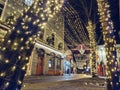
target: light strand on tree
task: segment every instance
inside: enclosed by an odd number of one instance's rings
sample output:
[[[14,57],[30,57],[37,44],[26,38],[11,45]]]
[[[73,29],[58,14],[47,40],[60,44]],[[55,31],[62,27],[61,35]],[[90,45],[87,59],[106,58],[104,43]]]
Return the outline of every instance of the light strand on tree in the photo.
[[[118,72],[117,70],[118,66],[116,58],[117,58],[116,55],[116,42],[114,34],[114,30],[113,23],[111,20],[109,6],[110,8],[108,1],[106,0],[97,0],[98,5],[98,9],[100,17],[100,21],[103,29],[104,40],[105,44],[106,55],[107,61],[107,69],[106,73],[107,77],[107,90],[119,90],[120,88],[120,84]]]
[[[36,2],[30,7],[26,8],[22,15],[20,16],[15,24],[15,26],[12,31],[3,41],[1,47],[0,55],[2,56],[0,61],[2,64],[0,67],[0,80],[1,84],[0,85],[0,89],[6,88],[4,89],[9,90],[12,88],[13,90],[20,89],[23,82],[24,75],[26,72],[26,66],[29,60],[29,56],[31,55],[31,52],[34,46],[34,41],[37,36],[37,32],[44,26],[44,22],[47,22],[50,17],[51,16],[55,15],[58,11],[59,13],[60,8],[62,5],[64,0],[58,1],[60,0],[48,0],[43,2],[43,0],[36,0]],[[49,7],[51,11],[51,12],[46,11]],[[4,60],[8,60],[6,61],[3,63]],[[41,5],[44,4],[44,6]],[[41,10],[41,11],[39,10],[40,8]],[[47,2],[47,7],[46,5]],[[37,12],[38,14],[35,13]],[[38,16],[39,15],[41,16]],[[4,46],[5,45],[7,46]]]
[[[97,73],[96,62],[96,51],[95,53],[96,49],[96,45],[95,34],[95,24],[91,23],[93,22],[89,20],[88,23],[87,27],[86,27],[88,31],[89,35],[90,43],[90,60],[91,72],[92,76],[93,75]]]

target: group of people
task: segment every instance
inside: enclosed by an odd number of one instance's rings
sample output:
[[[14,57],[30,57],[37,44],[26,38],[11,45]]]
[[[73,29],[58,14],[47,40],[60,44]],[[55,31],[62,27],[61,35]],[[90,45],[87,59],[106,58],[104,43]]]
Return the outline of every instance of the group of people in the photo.
[[[67,60],[64,62],[64,73],[67,74],[76,74],[77,73],[76,64],[74,62]]]

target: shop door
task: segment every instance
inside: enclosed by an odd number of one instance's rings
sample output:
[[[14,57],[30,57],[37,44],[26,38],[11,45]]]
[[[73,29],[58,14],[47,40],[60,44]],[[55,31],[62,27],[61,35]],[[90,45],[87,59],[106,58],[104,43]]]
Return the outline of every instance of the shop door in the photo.
[[[36,70],[36,75],[43,75],[43,70],[44,62],[43,64],[44,60],[44,54],[43,50],[40,50],[38,53],[37,63]]]
[[[37,65],[36,70],[36,75],[43,75],[43,59],[45,58],[38,57]]]

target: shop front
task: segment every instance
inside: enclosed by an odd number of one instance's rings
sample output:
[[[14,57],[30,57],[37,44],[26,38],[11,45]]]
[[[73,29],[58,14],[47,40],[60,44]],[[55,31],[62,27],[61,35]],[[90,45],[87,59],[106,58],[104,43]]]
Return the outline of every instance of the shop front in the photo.
[[[62,65],[62,59],[60,55],[56,55],[55,53],[51,52],[50,54],[48,63],[49,63],[48,67],[49,71],[48,69],[48,75],[62,75],[62,71],[61,66],[62,68],[61,63]]]
[[[63,69],[63,64],[64,54],[58,51],[44,45],[37,43],[36,43],[32,54],[31,59],[28,65],[30,66],[28,66],[29,70],[29,75],[38,75],[36,76],[45,75],[62,75]]]
[[[97,64],[97,71],[99,76],[106,76],[106,63],[107,59],[106,58],[105,47],[103,45],[99,45],[97,48],[97,52],[96,50],[97,54],[96,56]],[[119,72],[120,70],[120,46],[118,43],[116,46],[117,57],[118,67]]]

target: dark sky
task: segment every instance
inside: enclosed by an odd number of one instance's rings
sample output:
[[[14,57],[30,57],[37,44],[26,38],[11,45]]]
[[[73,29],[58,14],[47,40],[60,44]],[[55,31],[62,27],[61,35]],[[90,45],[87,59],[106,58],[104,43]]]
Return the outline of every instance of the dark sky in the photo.
[[[110,5],[111,14],[111,18],[114,24],[114,29],[116,30],[115,34],[117,43],[120,44],[120,33],[119,35],[120,31],[120,23],[119,19],[120,21],[119,16],[119,0],[108,0]]]
[[[96,31],[96,40],[98,45],[100,45],[104,44],[103,39],[102,31],[100,27],[101,27],[99,20],[99,17],[97,13],[98,13],[96,0],[68,0],[69,2],[72,6],[78,13],[79,14],[79,18],[81,18],[83,22],[83,23],[87,24],[88,18],[87,16],[86,18],[86,11],[85,13],[84,6],[87,7],[87,11],[88,11],[87,13],[89,13],[91,7],[91,14],[89,14],[89,18],[95,23],[96,23],[96,28],[97,26]],[[120,34],[119,36],[120,31],[120,27],[119,14],[119,0],[108,0],[109,4],[110,4],[110,8],[111,12],[110,11],[111,15],[111,18],[113,22],[114,26],[114,30],[116,30],[115,34],[114,32],[116,38],[117,44],[120,44]],[[66,22],[66,26],[65,24],[66,27],[69,31],[72,30]],[[90,3],[90,2],[92,1],[92,7]],[[83,3],[85,3],[84,5],[83,7]]]

